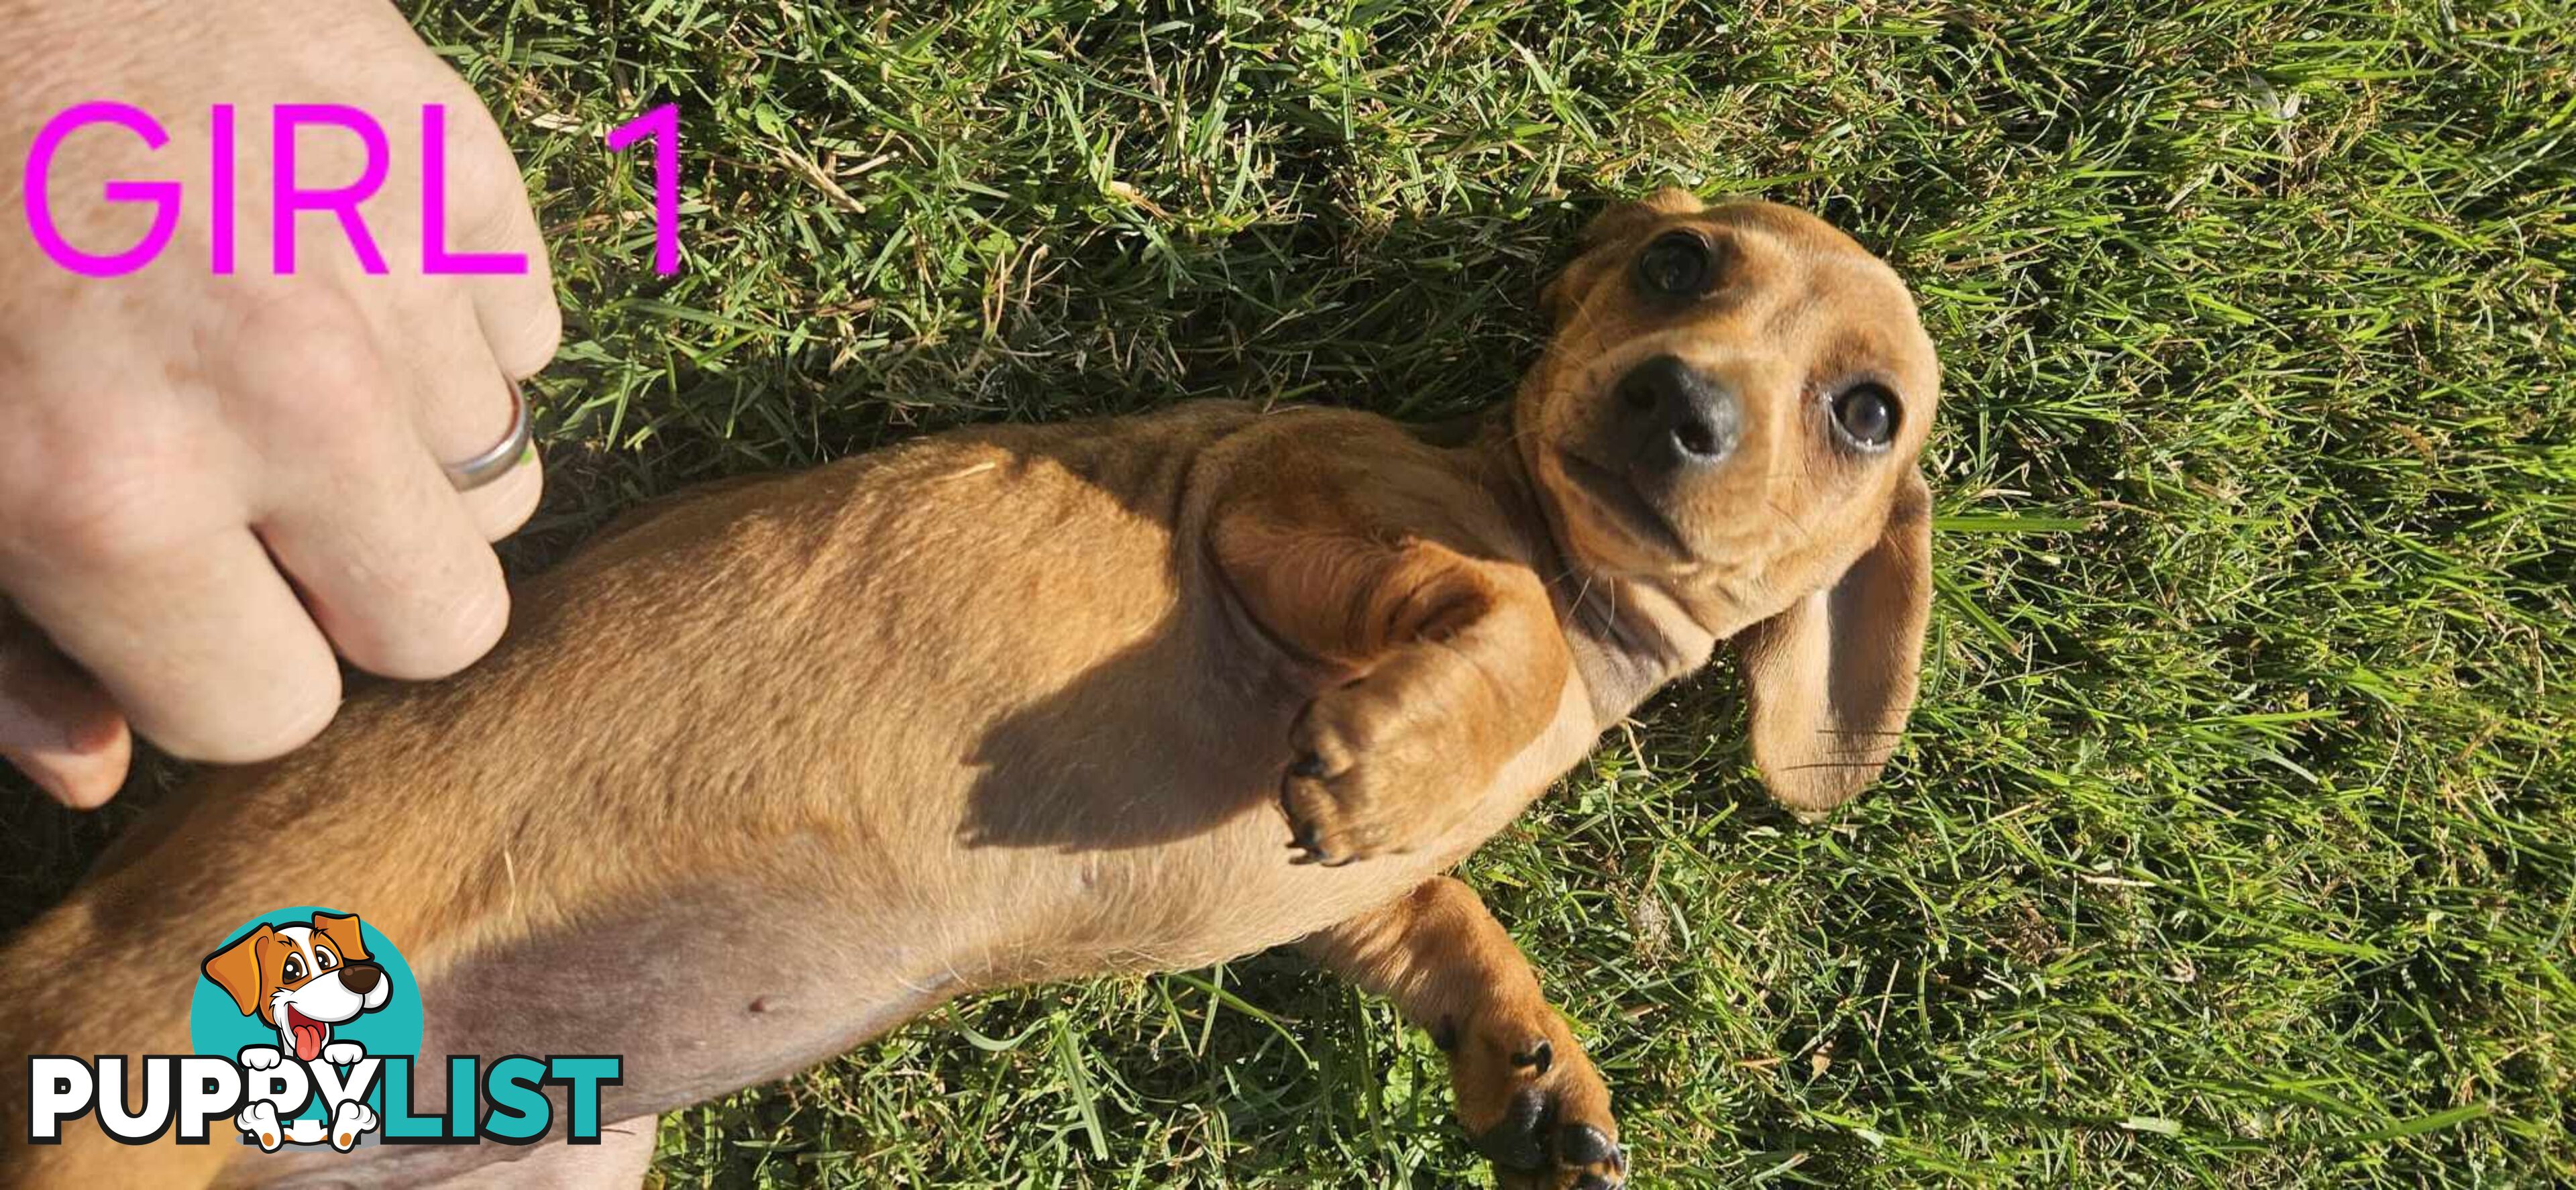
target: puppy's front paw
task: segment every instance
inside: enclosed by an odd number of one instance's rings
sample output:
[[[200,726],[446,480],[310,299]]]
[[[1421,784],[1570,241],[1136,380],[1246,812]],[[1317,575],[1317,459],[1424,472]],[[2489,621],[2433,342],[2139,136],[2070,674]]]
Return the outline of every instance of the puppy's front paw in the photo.
[[[255,1100],[234,1117],[237,1129],[256,1142],[264,1151],[275,1152],[282,1142],[284,1135],[273,1104],[266,1100]]]
[[[1552,1010],[1542,1009],[1528,1019],[1482,1020],[1469,1024],[1464,1035],[1450,1038],[1451,1070],[1461,1118],[1479,1151],[1494,1164],[1498,1186],[1506,1190],[1617,1190],[1625,1184],[1626,1152],[1618,1143],[1608,1090],[1587,1056]]]
[[[240,1050],[237,1057],[240,1064],[252,1070],[262,1070],[273,1069],[281,1064],[282,1058],[279,1050],[273,1047],[263,1046],[248,1046]]]
[[[346,1066],[355,1064],[366,1055],[362,1045],[354,1042],[332,1042],[323,1047],[321,1054],[324,1061],[335,1066]]]
[[[1469,774],[1439,771],[1437,725],[1412,723],[1399,699],[1366,679],[1316,695],[1291,729],[1292,760],[1281,782],[1280,803],[1291,830],[1292,847],[1301,853],[1295,862],[1336,866],[1381,855],[1408,851],[1432,833],[1431,812],[1445,805],[1443,783],[1470,780]]]

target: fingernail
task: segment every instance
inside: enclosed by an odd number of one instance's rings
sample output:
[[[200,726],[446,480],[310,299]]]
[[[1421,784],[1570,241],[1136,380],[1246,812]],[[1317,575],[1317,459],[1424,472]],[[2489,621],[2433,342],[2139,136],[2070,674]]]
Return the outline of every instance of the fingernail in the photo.
[[[0,750],[0,759],[5,759],[50,798],[67,806],[77,805],[66,780],[60,772],[38,762],[35,758],[15,750]]]
[[[0,750],[0,757],[27,775],[31,782],[56,801],[76,810],[94,810],[115,797],[124,782],[131,757],[127,734],[121,719],[111,717],[104,741],[84,751],[16,748]]]
[[[84,785],[68,775],[63,777],[60,789],[56,794],[64,803],[74,809],[85,811],[97,809],[115,797],[123,781],[123,771],[121,766],[112,773],[93,772],[87,775],[92,779]]]

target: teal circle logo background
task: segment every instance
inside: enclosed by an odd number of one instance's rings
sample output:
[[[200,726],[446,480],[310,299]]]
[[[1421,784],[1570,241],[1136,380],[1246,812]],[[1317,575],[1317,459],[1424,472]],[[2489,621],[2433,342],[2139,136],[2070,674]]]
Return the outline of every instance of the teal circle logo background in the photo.
[[[393,986],[384,1007],[333,1027],[333,1040],[358,1042],[370,1057],[417,1055],[423,1034],[423,1015],[412,971],[398,949],[360,913],[361,939],[369,960],[382,966]],[[278,1032],[255,1013],[242,1014],[230,994],[204,976],[201,965],[194,982],[190,1014],[191,1043],[196,1053],[235,1059],[243,1048],[256,1045],[279,1046]],[[262,925],[309,925],[316,911],[345,916],[345,911],[315,906],[280,908],[240,924],[221,938],[212,940],[196,958],[214,954]],[[380,1067],[376,1085],[365,1098],[372,1108],[382,1111],[383,1081],[390,1072]],[[323,1114],[319,1095],[303,1115],[317,1117]]]

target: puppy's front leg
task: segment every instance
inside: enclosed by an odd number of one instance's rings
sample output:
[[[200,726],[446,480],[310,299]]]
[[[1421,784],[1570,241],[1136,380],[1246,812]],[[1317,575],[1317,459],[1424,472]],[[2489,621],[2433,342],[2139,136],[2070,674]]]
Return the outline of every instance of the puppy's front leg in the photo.
[[[1325,966],[1371,992],[1388,996],[1407,1019],[1428,1030],[1449,1058],[1458,1112],[1480,1151],[1495,1163],[1499,1185],[1508,1189],[1614,1190],[1624,1183],[1625,1161],[1605,1084],[1561,1018],[1545,1000],[1524,956],[1470,888],[1451,877],[1428,880],[1397,902],[1310,936],[1298,945]]]
[[[1303,861],[1335,865],[1427,844],[1464,816],[1512,758],[1542,734],[1557,712],[1572,664],[1544,586],[1528,568],[1473,557],[1422,536],[1389,537],[1341,528],[1318,530],[1248,516],[1219,528],[1218,559],[1256,620],[1329,677],[1292,724],[1290,764],[1282,779],[1281,803]]]

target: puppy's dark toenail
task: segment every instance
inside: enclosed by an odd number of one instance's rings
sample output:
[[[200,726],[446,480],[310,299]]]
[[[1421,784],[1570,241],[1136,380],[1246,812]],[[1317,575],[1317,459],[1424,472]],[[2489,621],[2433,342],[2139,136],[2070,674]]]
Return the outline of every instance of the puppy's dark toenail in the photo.
[[[1554,1106],[1545,1095],[1532,1088],[1515,1097],[1504,1118],[1474,1140],[1476,1150],[1497,1165],[1513,1170],[1534,1171],[1546,1168],[1548,1160],[1545,1144]]]
[[[1533,1076],[1545,1075],[1552,1066],[1552,1046],[1547,1040],[1541,1040],[1531,1049],[1513,1053],[1510,1059],[1515,1068],[1526,1070]]]
[[[1311,752],[1299,754],[1288,770],[1291,775],[1303,778],[1319,779],[1325,776],[1324,764],[1319,755]]]
[[[1576,1166],[1589,1165],[1608,1159],[1615,1150],[1615,1145],[1598,1129],[1585,1123],[1568,1123],[1559,1130],[1557,1138],[1557,1150],[1559,1159],[1562,1163]]]

